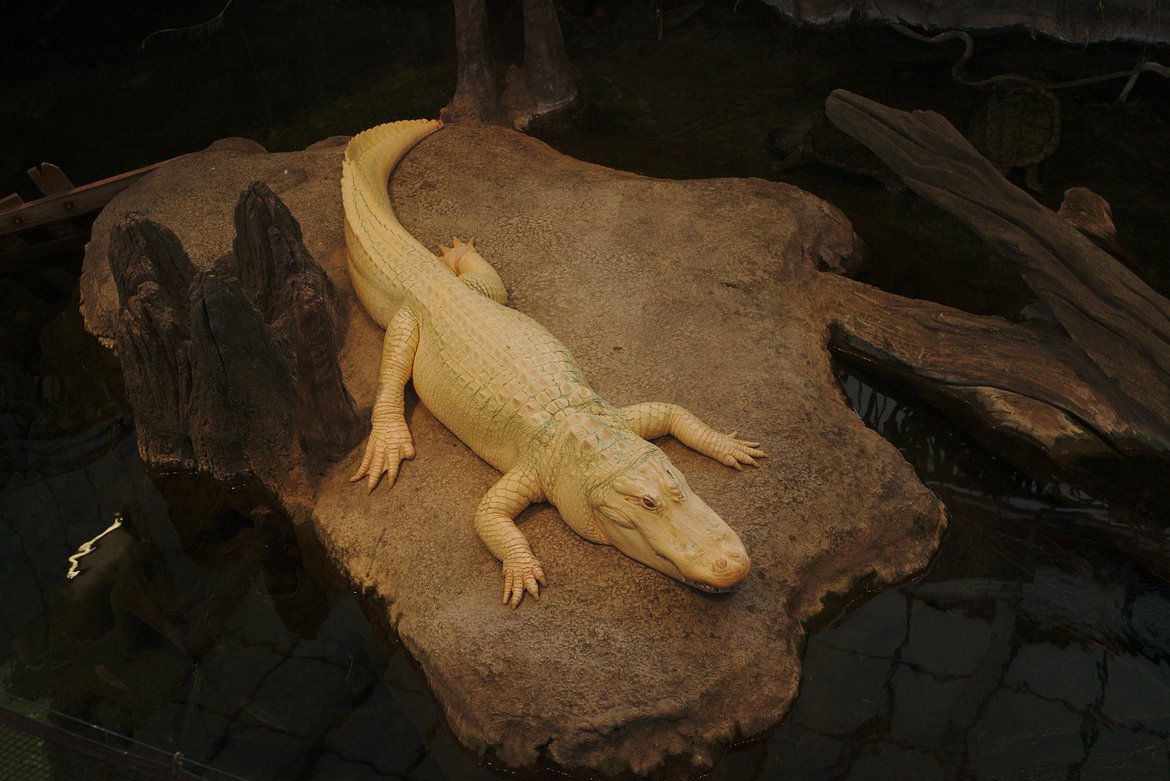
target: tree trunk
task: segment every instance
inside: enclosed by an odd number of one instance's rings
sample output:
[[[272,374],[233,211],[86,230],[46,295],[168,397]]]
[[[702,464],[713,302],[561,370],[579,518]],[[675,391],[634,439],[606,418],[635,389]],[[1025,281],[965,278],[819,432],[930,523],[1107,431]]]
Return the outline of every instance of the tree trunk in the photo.
[[[457,80],[455,94],[451,102],[440,114],[445,121],[499,122],[504,117],[496,80],[494,59],[491,54],[489,42],[485,0],[454,0],[457,65]]]
[[[546,114],[569,105],[578,95],[570,61],[564,47],[563,37],[553,0],[524,0],[525,67],[529,84],[536,102],[535,110],[537,114]]]

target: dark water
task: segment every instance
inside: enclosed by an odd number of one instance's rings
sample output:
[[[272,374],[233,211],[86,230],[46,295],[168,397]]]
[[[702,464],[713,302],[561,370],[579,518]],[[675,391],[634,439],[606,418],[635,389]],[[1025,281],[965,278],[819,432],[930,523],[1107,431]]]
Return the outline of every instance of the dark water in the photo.
[[[378,618],[379,607],[347,590],[319,552],[252,485],[218,485],[187,475],[151,475],[136,458],[133,426],[115,363],[83,331],[75,310],[76,256],[0,270],[0,684],[9,709],[82,732],[61,713],[110,731],[86,737],[154,761],[200,763],[246,779],[497,778],[456,746],[413,664]],[[952,525],[930,570],[912,584],[844,600],[811,627],[800,699],[773,733],[731,750],[710,776],[719,779],[1114,779],[1164,779],[1170,775],[1170,544],[1166,515],[1097,499],[1072,484],[1037,485],[984,452],[913,399],[841,367],[842,388],[865,421],[896,444],[952,512]],[[46,22],[32,12],[5,56],[0,131],[0,191],[28,190],[15,172],[45,158],[61,163],[80,183],[197,148],[223,135],[246,135],[283,150],[394,118],[436,114],[454,85],[449,10],[445,2],[234,2],[218,34],[136,49],[150,30],[208,19],[221,3],[66,5]],[[565,35],[589,106],[571,124],[533,128],[547,141],[578,157],[658,176],[779,176],[763,143],[769,129],[796,122],[840,85],[904,108],[933,107],[961,126],[977,95],[949,82],[950,51],[916,45],[882,29],[813,34],[784,27],[753,3],[709,2],[685,19],[669,1],[661,39],[650,2],[566,3]],[[1108,198],[1138,270],[1165,293],[1170,189],[1170,85],[1147,75],[1124,105],[1111,103],[1121,83],[1061,94],[1064,138],[1045,170],[1040,201],[1055,207],[1065,186],[1088,185]],[[862,177],[814,164],[782,175],[844,208],[876,253],[868,282],[984,312],[1013,313],[1031,299],[1018,280],[953,221],[928,205]],[[1142,53],[1126,46],[1063,47],[1018,35],[981,38],[974,70],[1027,72],[1055,80],[1130,66]],[[0,779],[80,777],[67,753],[44,741],[15,750],[0,728]],[[519,3],[490,3],[501,62],[518,47]],[[71,555],[109,529],[78,562],[79,576],[68,579]]]
[[[844,370],[840,374],[846,394],[866,423],[895,443],[952,513],[952,525],[930,569],[916,582],[859,600],[812,633],[804,660],[802,690],[795,708],[758,757],[779,778],[912,778],[1159,779],[1170,774],[1170,589],[1166,576],[1166,518],[1141,541],[1119,541],[1108,507],[1068,485],[1039,486],[984,452],[915,400],[873,387],[865,378]],[[1145,549],[1144,563],[1117,550],[1128,545]]]

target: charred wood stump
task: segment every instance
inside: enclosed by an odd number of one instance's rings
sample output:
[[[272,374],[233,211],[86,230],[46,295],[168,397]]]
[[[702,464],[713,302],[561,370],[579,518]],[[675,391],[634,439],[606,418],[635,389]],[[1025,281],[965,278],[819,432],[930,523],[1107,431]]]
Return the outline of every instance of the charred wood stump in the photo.
[[[115,323],[117,350],[123,369],[127,394],[133,403],[140,451],[146,460],[182,466],[195,466],[189,431],[188,401],[191,387],[190,348],[191,320],[189,290],[197,271],[172,232],[155,222],[131,217],[116,228],[111,237],[109,257],[123,315]]]
[[[124,315],[118,323],[116,341],[136,419],[140,450],[145,460],[160,465],[208,471],[220,478],[251,473],[266,477],[286,472],[294,460],[313,466],[338,459],[360,440],[364,429],[341,375],[337,352],[340,337],[336,314],[336,294],[326,274],[304,248],[298,223],[277,196],[263,183],[254,183],[241,197],[235,213],[236,237],[232,251],[208,270],[196,270],[172,232],[148,220],[130,217],[115,229],[111,243],[110,261]]]
[[[191,290],[191,367],[192,385],[189,403],[190,435],[198,465],[218,475],[254,472],[267,475],[271,460],[287,460],[292,444],[296,382],[292,366],[277,342],[275,329],[269,328],[237,279],[211,270],[198,276]]]
[[[837,126],[871,148],[914,191],[957,217],[1014,267],[1050,313],[1050,325],[1011,322],[1002,318],[973,315],[926,302],[912,301],[841,279],[825,280],[841,289],[830,332],[830,347],[837,355],[907,385],[961,421],[992,448],[1037,477],[1039,461],[1058,474],[1097,472],[1105,492],[1116,481],[1158,503],[1170,497],[1170,310],[1170,303],[1065,219],[1008,182],[953,126],[934,112],[902,112],[839,89],[827,100],[826,113]]]
[[[296,352],[297,393],[295,423],[300,448],[316,463],[332,463],[346,455],[364,436],[365,426],[356,411],[354,402],[345,384],[337,357],[340,340],[337,332],[334,304],[324,294],[320,287],[305,285],[295,288],[293,306]]]

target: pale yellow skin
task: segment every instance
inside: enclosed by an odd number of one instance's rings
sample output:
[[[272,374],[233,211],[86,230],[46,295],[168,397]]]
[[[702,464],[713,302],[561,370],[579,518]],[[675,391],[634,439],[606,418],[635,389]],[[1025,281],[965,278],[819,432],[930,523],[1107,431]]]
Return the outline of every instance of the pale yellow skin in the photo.
[[[477,534],[504,566],[503,602],[517,607],[526,592],[537,598],[546,575],[514,520],[531,502],[551,501],[574,530],[593,542],[611,544],[643,563],[700,589],[725,592],[740,582],[751,566],[738,535],[692,491],[661,450],[645,440],[671,434],[687,445],[735,469],[765,455],[756,444],[717,432],[677,405],[653,402],[618,409],[605,402],[589,386],[569,351],[536,321],[506,306],[507,292],[500,277],[469,242],[457,240],[437,257],[406,232],[394,215],[386,189],[394,166],[415,143],[443,127],[438,120],[413,120],[379,125],[352,138],[344,155],[342,185],[350,276],[363,307],[386,331],[370,436],[354,481],[365,478],[370,491],[384,473],[392,486],[401,462],[416,453],[404,417],[404,385],[413,378],[416,393],[431,412],[476,453],[504,474],[481,501],[474,520]]]

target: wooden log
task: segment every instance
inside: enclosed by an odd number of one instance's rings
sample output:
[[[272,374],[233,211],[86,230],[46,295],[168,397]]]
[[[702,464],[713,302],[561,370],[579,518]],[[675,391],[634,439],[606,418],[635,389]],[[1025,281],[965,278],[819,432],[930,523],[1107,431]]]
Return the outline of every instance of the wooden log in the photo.
[[[299,224],[279,197],[266,185],[256,181],[241,197],[234,214],[236,234],[233,252],[219,264],[227,273],[233,274],[270,329],[274,342],[295,366],[297,382],[295,426],[302,449],[315,464],[330,463],[346,454],[364,434],[364,424],[344,383],[337,357],[341,336],[336,315],[337,295],[331,280],[305,249]]]
[[[960,415],[1001,452],[1022,444],[1064,471],[1107,461],[1153,464],[1164,482],[1170,462],[1170,304],[1130,271],[1061,218],[1012,185],[943,118],[931,112],[901,112],[838,89],[830,96],[825,110],[832,121],[876,152],[914,191],[955,215],[1007,260],[1017,265],[1023,278],[1051,312],[1056,324],[1046,329],[964,313],[934,304],[910,301],[834,278],[826,281],[844,294],[834,317],[830,346],[838,354],[907,383],[940,406]]]
[[[174,233],[164,226],[149,220],[129,218],[119,225],[112,238],[109,260],[120,303],[125,306],[146,282],[155,282],[168,307],[186,317],[189,311],[188,292],[196,270]]]
[[[988,448],[1039,478],[1055,471],[1067,474],[1083,466],[1117,459],[1121,453],[1136,459],[1167,448],[1170,438],[1163,423],[1132,403],[1078,347],[1050,326],[1012,323],[1000,317],[975,315],[933,303],[905,298],[841,277],[826,275],[823,281],[834,293],[829,299],[829,348],[839,357],[904,386],[958,421]]]
[[[1075,342],[1137,406],[1147,406],[1160,421],[1170,421],[1170,303],[1059,217],[1006,180],[951,124],[934,112],[902,112],[839,89],[829,96],[825,111],[833,122],[871,148],[916,192],[958,217],[997,253],[1017,266],[1024,280],[1050,309]]]
[[[255,182],[242,194],[234,213],[235,238],[232,252],[217,263],[220,272],[238,278],[245,293],[256,306],[264,320],[272,329],[274,338],[290,361],[295,362],[296,346],[296,317],[295,304],[302,286],[318,290],[331,311],[335,310],[337,301],[336,291],[329,277],[305,249],[299,224],[285,205],[269,187],[261,182]],[[335,317],[327,319],[333,324],[335,337],[340,338]]]
[[[237,279],[210,271],[199,275],[192,286],[190,361],[192,380],[188,409],[191,442],[199,465],[219,478],[251,473],[274,475],[280,463],[286,464],[292,450],[297,389],[294,369]]]
[[[1128,41],[1159,44],[1170,43],[1170,11],[1163,4],[1142,0],[1114,0],[1095,2],[1076,0],[1031,0],[1027,5],[1011,0],[883,0],[879,2],[858,2],[854,0],[764,0],[765,3],[801,26],[838,27],[848,24],[886,25],[891,24],[908,24],[928,30],[959,29],[975,32],[1027,31],[1033,38],[1038,34],[1076,46],[1113,41]]]
[[[318,286],[304,284],[297,286],[291,310],[294,314],[297,382],[296,425],[300,446],[314,465],[328,464],[343,458],[365,435],[366,427],[345,384],[338,358],[339,340],[335,324],[334,307]]]

